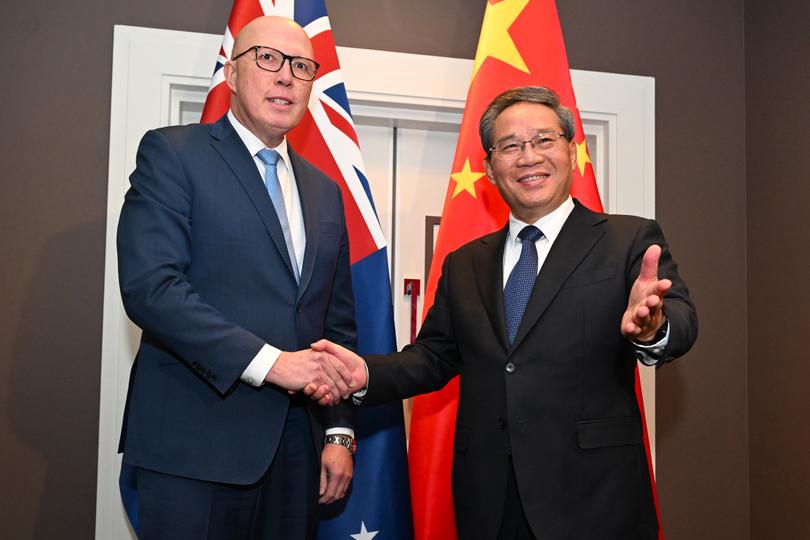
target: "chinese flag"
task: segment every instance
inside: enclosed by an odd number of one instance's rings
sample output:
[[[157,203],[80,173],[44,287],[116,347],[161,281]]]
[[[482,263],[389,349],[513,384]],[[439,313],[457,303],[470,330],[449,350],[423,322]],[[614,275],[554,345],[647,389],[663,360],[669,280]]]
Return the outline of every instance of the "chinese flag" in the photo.
[[[432,305],[444,258],[449,253],[474,239],[504,227],[509,211],[495,187],[486,178],[483,165],[485,154],[479,139],[478,122],[484,110],[497,95],[510,88],[533,85],[546,86],[557,92],[563,105],[572,110],[575,116],[577,159],[571,194],[592,210],[603,211],[571,82],[567,57],[555,2],[551,0],[488,0],[484,17],[436,245],[426,289],[425,315]],[[450,482],[459,381],[455,378],[443,390],[414,398],[409,445],[409,468],[415,536],[416,540],[453,540],[457,538]],[[637,373],[636,390],[642,412],[640,387]],[[645,442],[650,460],[645,426]]]

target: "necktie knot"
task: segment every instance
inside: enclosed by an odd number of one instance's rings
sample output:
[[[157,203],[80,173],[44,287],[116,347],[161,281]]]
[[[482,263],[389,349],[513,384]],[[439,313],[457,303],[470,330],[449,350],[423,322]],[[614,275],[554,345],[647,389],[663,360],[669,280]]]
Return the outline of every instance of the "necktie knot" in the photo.
[[[518,237],[522,243],[529,242],[535,242],[544,235],[536,226],[530,225],[525,227],[518,233]]]
[[[279,153],[275,150],[265,148],[258,152],[257,157],[267,166],[274,166],[278,161],[280,157]]]

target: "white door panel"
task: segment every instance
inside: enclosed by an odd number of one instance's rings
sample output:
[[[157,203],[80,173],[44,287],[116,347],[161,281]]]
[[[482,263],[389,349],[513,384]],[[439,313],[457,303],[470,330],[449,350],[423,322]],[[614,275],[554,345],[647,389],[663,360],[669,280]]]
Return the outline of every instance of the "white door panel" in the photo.
[[[395,129],[391,127],[357,123],[356,128],[366,170],[366,174],[374,203],[383,233],[389,242],[388,256],[389,268],[392,267],[390,240],[392,236],[394,210],[393,205],[394,195],[394,163],[393,154]]]
[[[393,285],[397,342],[400,349],[409,343],[411,303],[410,297],[403,296],[405,278],[415,278],[420,280],[421,292],[417,309],[417,324],[421,321],[424,291],[426,280],[425,269],[426,216],[441,216],[458,135],[453,132],[403,128],[397,130],[396,218],[397,222],[393,241],[395,257]]]

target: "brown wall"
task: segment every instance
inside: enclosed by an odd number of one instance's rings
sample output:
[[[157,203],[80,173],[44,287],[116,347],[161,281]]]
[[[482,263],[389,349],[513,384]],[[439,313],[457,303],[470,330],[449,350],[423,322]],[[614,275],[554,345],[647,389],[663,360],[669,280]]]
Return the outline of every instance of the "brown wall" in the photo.
[[[688,356],[657,372],[658,486],[664,527],[668,539],[747,539],[749,514],[745,342],[746,311],[745,178],[745,120],[743,3],[739,1],[704,2],[691,0],[683,2],[594,2],[585,7],[576,2],[559,2],[571,67],[652,76],[656,77],[656,215],[663,226],[698,307],[701,326],[699,342]]]
[[[763,330],[775,316],[799,337],[801,308],[800,272],[807,267],[807,249],[790,249],[780,230],[800,214],[782,212],[807,201],[807,184],[799,186],[804,197],[794,198],[809,153],[794,152],[750,152],[746,177],[746,143],[759,147],[799,138],[797,149],[808,146],[803,124],[778,121],[795,118],[800,88],[807,91],[806,48],[783,55],[780,47],[804,35],[801,1],[790,2],[793,16],[784,22],[767,7],[758,7],[771,22],[785,25],[776,41],[742,0],[658,2],[584,0],[558,3],[572,68],[646,75],[656,77],[656,165],[657,211],[699,309],[702,335],[692,354],[658,372],[658,488],[668,539],[749,539],[749,513],[756,533],[778,525],[776,501],[798,491],[793,483],[780,489],[768,472],[774,439],[792,451],[776,457],[807,475],[808,464],[801,462],[810,445],[799,421],[779,414],[785,410],[801,411],[799,378],[787,393],[781,391],[801,357],[796,340],[786,343],[783,335]],[[0,95],[7,126],[0,148],[2,166],[0,291],[4,307],[0,316],[0,481],[4,503],[0,507],[0,534],[8,538],[91,539],[94,528],[95,488],[111,68],[112,24],[122,24],[221,33],[231,4],[226,0],[88,0],[78,3],[48,1],[27,5],[5,1],[0,9],[6,63]],[[327,0],[338,45],[472,58],[483,14],[484,0]],[[748,392],[751,400],[751,502],[760,504],[749,511]],[[774,279],[790,284],[775,303],[769,293]],[[791,240],[807,239],[807,228],[785,227]],[[765,115],[763,107],[776,98],[788,108]],[[806,497],[792,505],[797,520]],[[805,76],[803,87],[792,89],[790,81]],[[766,261],[786,259],[792,264],[773,266]],[[775,271],[785,265],[791,281]],[[751,235],[750,254],[746,253],[746,235]],[[775,90],[762,77],[778,81]],[[746,73],[746,49],[752,59]]]
[[[210,0],[142,0],[138,2],[98,0],[67,2],[49,0],[42,2],[1,2],[2,48],[8,52],[0,86],[0,101],[6,128],[0,144],[1,197],[0,264],[0,420],[0,537],[18,540],[90,539],[94,537],[106,203],[113,24],[126,24],[222,33],[231,2]]]
[[[807,102],[810,91],[810,38],[806,27],[810,16],[810,3],[779,0],[771,3],[746,1],[746,98],[748,243],[749,345],[748,367],[749,373],[751,528],[752,538],[810,538],[810,517],[807,494],[810,488],[810,433],[807,416],[810,405],[810,357],[807,346],[810,327],[808,278],[810,274],[810,226],[807,219],[810,214],[810,108]]]

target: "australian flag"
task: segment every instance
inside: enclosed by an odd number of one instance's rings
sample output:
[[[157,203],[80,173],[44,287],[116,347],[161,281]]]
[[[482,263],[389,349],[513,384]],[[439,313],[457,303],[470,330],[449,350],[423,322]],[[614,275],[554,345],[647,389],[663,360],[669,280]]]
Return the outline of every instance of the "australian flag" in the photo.
[[[294,149],[337,183],[342,191],[349,234],[358,334],[358,354],[385,354],[396,349],[386,244],[373,202],[339,65],[330,24],[323,0],[234,0],[201,121],[214,122],[229,109],[230,92],[224,81],[224,65],[230,57],[235,36],[243,26],[255,18],[266,15],[284,16],[297,22],[309,34],[320,69],[314,83],[308,111],[299,125],[286,136]],[[319,534],[320,540],[411,540],[413,536],[403,415],[401,403],[359,409],[356,422],[357,449],[352,487],[343,500],[323,508]],[[138,530],[132,487],[124,470],[121,479],[122,497],[134,529]]]

